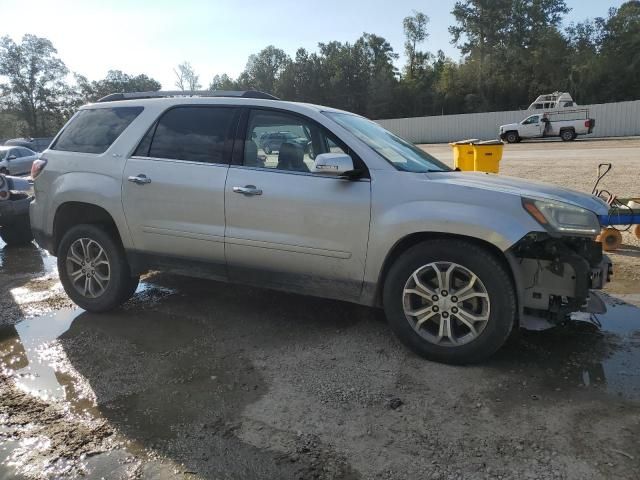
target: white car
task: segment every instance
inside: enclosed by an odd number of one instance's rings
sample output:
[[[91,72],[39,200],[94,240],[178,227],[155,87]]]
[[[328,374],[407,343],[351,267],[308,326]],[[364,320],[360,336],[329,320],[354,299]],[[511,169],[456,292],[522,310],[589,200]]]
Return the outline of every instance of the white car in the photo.
[[[499,135],[501,139],[505,140],[509,143],[515,143],[525,139],[559,137],[564,141],[572,141],[579,135],[586,135],[592,133],[595,126],[595,119],[589,118],[587,110],[575,110],[577,111],[555,112],[549,112],[530,115],[519,123],[507,124],[499,127]]]
[[[608,205],[596,197],[553,186],[500,176],[456,171],[364,117],[327,107],[282,101],[258,92],[214,92],[205,97],[188,92],[117,94],[83,108],[67,123],[32,169],[36,197],[30,208],[32,230],[39,244],[57,257],[60,279],[70,298],[87,311],[100,312],[116,308],[134,294],[140,274],[149,268],[348,301],[384,309],[391,328],[406,345],[427,358],[450,363],[476,362],[490,355],[503,345],[513,329],[531,325],[542,329],[565,321],[571,312],[602,307],[591,290],[602,288],[610,276],[610,263],[595,239],[600,230],[599,217],[608,215]],[[299,132],[311,145],[284,142],[269,162],[254,140],[263,132]]]
[[[29,174],[34,161],[39,158],[39,154],[25,147],[9,146],[0,146],[0,174],[11,175],[20,175]]]

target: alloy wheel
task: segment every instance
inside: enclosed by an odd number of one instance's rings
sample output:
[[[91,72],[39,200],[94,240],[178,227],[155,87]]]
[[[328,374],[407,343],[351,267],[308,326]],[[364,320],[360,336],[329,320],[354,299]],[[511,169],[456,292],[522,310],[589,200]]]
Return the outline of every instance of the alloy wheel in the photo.
[[[92,239],[88,238],[79,238],[72,243],[67,253],[66,264],[67,274],[75,290],[86,298],[96,298],[101,296],[106,290],[110,280],[111,269],[108,257],[105,250],[99,243]]]
[[[456,263],[442,261],[430,263],[414,271],[405,284],[403,292],[403,307],[405,316],[413,328],[422,338],[436,345],[454,347],[466,344],[476,339],[482,332],[488,323],[490,312],[490,297],[481,279],[467,268]]]

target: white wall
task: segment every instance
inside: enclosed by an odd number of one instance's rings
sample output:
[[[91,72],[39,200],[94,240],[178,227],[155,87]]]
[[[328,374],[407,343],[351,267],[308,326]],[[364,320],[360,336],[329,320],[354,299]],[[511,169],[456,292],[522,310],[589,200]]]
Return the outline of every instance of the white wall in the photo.
[[[471,138],[477,138],[483,140],[497,138],[499,126],[504,124],[518,122],[536,111],[517,110],[517,111],[497,112],[421,117],[381,120],[377,121],[384,127],[410,141],[416,143],[442,143]],[[576,107],[589,109],[589,116],[595,119],[596,123],[594,131],[590,136],[599,137],[608,137],[640,135],[640,101],[634,101],[592,105]]]

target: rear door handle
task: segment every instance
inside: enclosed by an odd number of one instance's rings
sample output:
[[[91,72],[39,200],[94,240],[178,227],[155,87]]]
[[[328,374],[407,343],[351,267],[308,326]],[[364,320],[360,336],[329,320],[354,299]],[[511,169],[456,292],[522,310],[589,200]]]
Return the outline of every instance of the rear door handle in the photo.
[[[262,190],[253,185],[247,185],[243,187],[237,186],[232,187],[233,191],[233,192],[242,194],[248,196],[262,195]]]
[[[135,183],[139,185],[147,184],[151,183],[151,179],[146,176],[147,175],[141,174],[136,175],[138,176],[129,176],[127,181]]]

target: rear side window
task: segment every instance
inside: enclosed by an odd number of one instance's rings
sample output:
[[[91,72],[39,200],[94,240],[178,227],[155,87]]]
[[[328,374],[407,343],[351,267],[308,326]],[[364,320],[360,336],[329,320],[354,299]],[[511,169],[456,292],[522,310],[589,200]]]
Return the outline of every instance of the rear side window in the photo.
[[[99,154],[105,152],[137,116],[143,111],[143,107],[116,107],[112,108],[101,108],[80,110],[72,120],[70,124],[66,126],[56,141],[51,147],[54,150]]]
[[[135,155],[209,163],[228,163],[234,131],[237,123],[237,109],[233,108],[200,106],[192,107],[178,107],[170,109],[159,120],[156,127],[147,133],[136,150]]]

